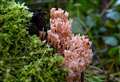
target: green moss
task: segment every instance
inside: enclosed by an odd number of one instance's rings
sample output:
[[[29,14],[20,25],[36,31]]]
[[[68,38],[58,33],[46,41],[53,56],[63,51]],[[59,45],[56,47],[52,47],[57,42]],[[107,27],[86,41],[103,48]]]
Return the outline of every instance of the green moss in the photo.
[[[18,4],[13,1],[9,0],[0,0],[0,81],[9,82],[33,82],[31,81],[38,82],[64,82],[65,80],[66,70],[60,66],[63,61],[63,57],[55,55],[53,55],[53,49],[51,48],[49,48],[44,44],[35,36],[30,36],[27,31],[27,26],[32,16],[32,13],[28,11],[26,6],[23,5],[25,4]]]

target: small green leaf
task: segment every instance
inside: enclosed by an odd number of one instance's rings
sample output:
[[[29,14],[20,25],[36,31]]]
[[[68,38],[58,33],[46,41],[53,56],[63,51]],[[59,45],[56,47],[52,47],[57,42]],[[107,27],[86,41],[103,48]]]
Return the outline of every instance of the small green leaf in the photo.
[[[106,32],[107,32],[107,28],[103,27],[100,27],[99,31],[103,33]]]
[[[115,46],[118,45],[118,39],[117,41],[116,37],[112,36],[105,36],[104,38],[103,36],[104,43],[111,46]]]
[[[78,17],[77,17],[73,19],[72,26],[72,31],[75,33],[83,33],[84,31],[80,22],[80,18]]]
[[[86,23],[88,27],[92,27],[95,26],[96,23],[95,22],[91,16],[87,16],[85,20]]]
[[[120,5],[120,0],[116,0],[116,1],[115,5],[118,6],[116,5]]]
[[[116,11],[110,10],[109,12],[108,10],[107,16],[108,18],[118,21],[120,20],[120,13]]]

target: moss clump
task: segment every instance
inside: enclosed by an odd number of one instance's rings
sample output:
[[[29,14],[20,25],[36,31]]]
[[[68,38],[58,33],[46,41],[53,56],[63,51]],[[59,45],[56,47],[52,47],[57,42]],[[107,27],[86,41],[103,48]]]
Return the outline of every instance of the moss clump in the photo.
[[[19,4],[12,0],[0,0],[0,82],[30,82],[34,81],[35,82],[63,82],[65,81],[64,76],[65,78],[66,73],[65,69],[61,67],[61,62],[62,64],[63,59],[61,56],[53,55],[52,51],[54,50],[51,48],[49,48],[45,45],[35,36],[30,36],[27,31],[27,25],[29,22],[32,16],[32,13],[28,11],[26,6],[23,5],[25,4]]]

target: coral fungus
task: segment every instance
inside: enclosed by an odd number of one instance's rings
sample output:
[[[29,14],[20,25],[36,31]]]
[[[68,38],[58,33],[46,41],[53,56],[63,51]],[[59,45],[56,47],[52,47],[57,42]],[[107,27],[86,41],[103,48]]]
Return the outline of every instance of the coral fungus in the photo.
[[[71,82],[80,80],[80,78],[81,71],[82,73],[91,62],[92,58],[92,49],[90,48],[91,44],[91,43],[88,38],[89,37],[82,35],[84,36],[74,35],[71,30],[71,25],[68,19],[68,12],[65,11],[59,8],[60,9],[52,8],[50,12],[50,17],[51,15],[50,22],[50,28],[51,28],[48,32],[48,43],[57,49],[59,53],[63,54],[64,58],[64,66],[68,68],[69,69],[69,73],[67,77],[67,82]]]
[[[71,37],[72,33],[71,29],[71,25],[69,21],[68,20],[68,13],[63,11],[63,10],[59,8],[57,11],[55,8],[52,8],[50,13],[51,17],[50,22],[50,26],[51,30],[48,31],[48,43],[49,43],[54,47],[58,49],[58,52],[59,50],[62,54],[63,52],[67,47],[67,41],[69,41]]]

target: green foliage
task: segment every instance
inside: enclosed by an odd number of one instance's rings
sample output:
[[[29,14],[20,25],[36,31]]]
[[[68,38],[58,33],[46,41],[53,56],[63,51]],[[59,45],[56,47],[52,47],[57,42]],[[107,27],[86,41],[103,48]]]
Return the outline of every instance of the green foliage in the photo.
[[[91,73],[90,71],[88,74],[87,72],[85,78],[86,82],[104,82],[105,80],[104,81],[105,77],[102,75],[97,75],[92,73],[94,72]]]
[[[98,74],[98,76],[94,75],[90,75],[88,74],[92,74],[90,73],[85,75],[87,75],[86,77],[86,81],[89,82],[104,82],[104,79],[103,81],[104,77],[103,79],[101,79],[102,75],[101,78]]]
[[[105,76],[109,76],[115,73],[119,72],[120,68],[119,66],[120,66],[120,47],[119,49],[120,43],[120,0],[108,0],[111,2],[106,3],[107,9],[102,3],[102,1],[108,1],[106,0],[79,0],[81,1],[74,0],[70,0],[68,6],[67,5],[68,12],[70,12],[72,23],[72,28],[74,33],[87,34],[90,38],[95,47],[95,52],[99,60],[94,59],[99,63],[94,62],[92,63],[98,67],[102,68],[106,70],[105,73],[107,72],[108,74]],[[100,74],[96,75],[98,76],[91,75],[91,72],[90,72],[86,74],[87,78],[87,81],[90,82],[103,82],[103,79],[102,81],[100,77],[99,79]],[[116,76],[112,77],[117,79],[118,79],[118,80],[115,80],[115,82],[117,82],[118,82],[119,78],[120,76],[118,73],[118,77]],[[106,77],[106,79],[111,79],[111,77]],[[114,78],[113,80],[112,78],[112,82],[114,82]],[[89,74],[91,76],[88,78]],[[76,19],[77,17],[77,21]],[[98,79],[100,80],[97,80]]]
[[[85,82],[105,82],[105,75],[103,71],[104,70],[102,70],[99,68],[95,66],[93,66],[91,65],[85,72]]]
[[[44,82],[58,82],[58,80],[61,80],[61,82],[64,82],[65,78],[64,78],[67,72],[66,71],[64,68],[61,68],[62,60],[63,62],[63,57],[55,55],[53,55],[53,50],[52,48],[48,48],[47,45],[43,44],[36,36],[30,36],[27,31],[27,25],[28,25],[32,15],[32,13],[28,11],[28,8],[22,4],[16,3],[12,0],[6,1],[8,0],[0,0],[0,82],[32,82],[34,81],[39,82],[37,81]]]

